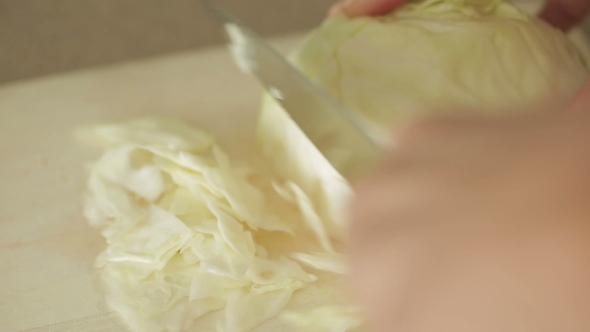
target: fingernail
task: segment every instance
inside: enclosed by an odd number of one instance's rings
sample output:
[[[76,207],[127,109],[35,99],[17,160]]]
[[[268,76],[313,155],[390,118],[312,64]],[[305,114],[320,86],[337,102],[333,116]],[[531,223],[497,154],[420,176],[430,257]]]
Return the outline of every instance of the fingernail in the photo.
[[[330,8],[328,12],[328,16],[333,16],[342,13],[346,7],[350,6],[355,0],[343,0],[338,2],[331,7]]]

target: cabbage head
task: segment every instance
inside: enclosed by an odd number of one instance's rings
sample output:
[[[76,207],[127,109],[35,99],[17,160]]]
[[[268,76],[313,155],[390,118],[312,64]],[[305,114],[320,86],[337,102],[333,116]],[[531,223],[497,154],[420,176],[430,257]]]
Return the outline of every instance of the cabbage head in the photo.
[[[584,58],[574,45],[564,34],[545,23],[523,12],[505,0],[413,0],[401,8],[383,16],[350,19],[342,15],[330,18],[308,36],[290,56],[292,63],[311,79],[323,87],[342,104],[360,115],[381,130],[391,130],[413,117],[420,115],[454,112],[499,115],[512,113],[516,110],[534,110],[539,105],[557,105],[567,102],[588,77],[588,69]],[[280,106],[270,96],[264,95],[258,134],[261,150],[277,172],[293,181],[310,197],[330,234],[334,235],[342,228],[345,218],[343,204],[351,194],[347,183],[319,152],[330,153],[330,146],[314,146]]]

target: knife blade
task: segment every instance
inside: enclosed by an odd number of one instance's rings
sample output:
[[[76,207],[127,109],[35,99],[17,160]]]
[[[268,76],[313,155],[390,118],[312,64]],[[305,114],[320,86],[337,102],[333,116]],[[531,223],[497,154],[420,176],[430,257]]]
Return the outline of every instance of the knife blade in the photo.
[[[350,180],[365,174],[375,167],[379,160],[385,143],[371,126],[356,114],[344,107],[320,86],[310,80],[253,31],[228,12],[209,0],[201,0],[202,4],[221,25],[229,40],[229,47],[235,62],[242,71],[254,75],[265,89],[283,108],[309,139],[332,165],[346,178]]]

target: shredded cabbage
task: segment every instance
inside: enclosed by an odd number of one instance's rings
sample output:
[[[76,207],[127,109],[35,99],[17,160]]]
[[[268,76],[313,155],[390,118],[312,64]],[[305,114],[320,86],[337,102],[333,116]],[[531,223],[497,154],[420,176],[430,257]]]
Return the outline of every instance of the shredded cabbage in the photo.
[[[317,250],[320,245],[302,241],[290,251],[269,253],[263,244],[279,232],[297,238],[318,230],[304,225],[298,201],[307,199],[292,194],[288,202],[278,192],[293,194],[288,184],[282,185],[246,166],[234,162],[217,146],[210,135],[176,120],[164,118],[142,118],[119,123],[91,126],[78,131],[78,138],[105,149],[100,159],[91,165],[87,191],[85,214],[91,225],[101,228],[108,245],[95,262],[107,287],[106,303],[119,313],[133,330],[144,332],[178,331],[191,326],[195,319],[211,311],[224,310],[224,320],[218,323],[218,330],[232,332],[247,331],[279,313],[294,292],[317,280],[316,276],[305,271],[297,261],[289,256],[299,251]],[[317,233],[323,247],[332,248],[331,240]],[[306,207],[308,214],[315,213]]]

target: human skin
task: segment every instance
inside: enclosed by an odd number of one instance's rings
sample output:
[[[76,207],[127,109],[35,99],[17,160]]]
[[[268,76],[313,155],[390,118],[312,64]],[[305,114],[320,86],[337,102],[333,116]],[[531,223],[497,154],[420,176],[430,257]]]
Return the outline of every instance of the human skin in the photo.
[[[378,170],[355,185],[356,198],[352,201],[352,219],[348,252],[352,270],[350,282],[352,293],[368,309],[370,325],[374,331],[416,332],[420,331],[489,332],[590,331],[590,238],[590,84],[564,112],[543,113],[501,119],[436,117],[427,118],[411,123],[396,135],[397,145],[385,158]]]
[[[356,195],[351,204],[351,227],[348,254],[352,269],[350,288],[354,296],[368,311],[370,328],[374,331],[418,332],[435,331],[471,332],[590,331],[590,189],[590,83],[587,83],[567,107],[546,112],[528,113],[510,117],[428,117],[414,121],[395,133],[396,146],[386,154],[379,168],[366,178],[354,184]],[[588,9],[587,2],[578,0],[562,1],[553,0],[541,13],[541,17],[565,31],[579,22]],[[378,15],[404,3],[399,0],[358,0],[334,7],[332,13],[344,11],[348,15]]]

